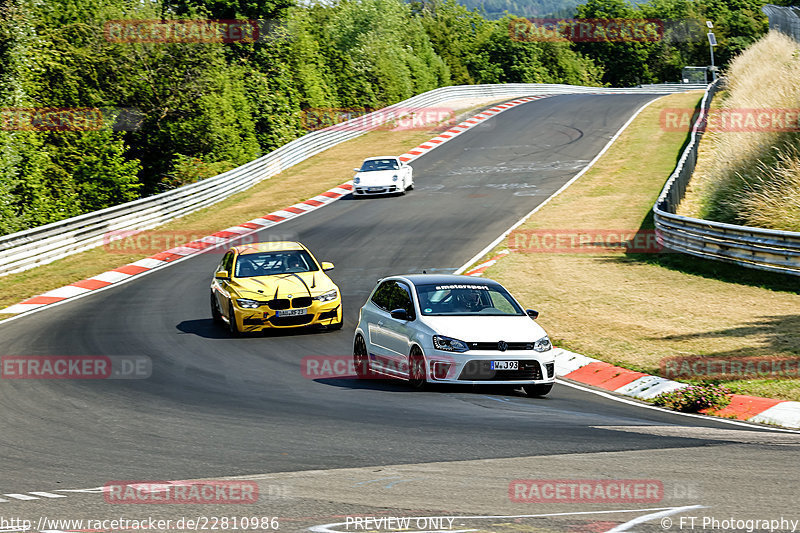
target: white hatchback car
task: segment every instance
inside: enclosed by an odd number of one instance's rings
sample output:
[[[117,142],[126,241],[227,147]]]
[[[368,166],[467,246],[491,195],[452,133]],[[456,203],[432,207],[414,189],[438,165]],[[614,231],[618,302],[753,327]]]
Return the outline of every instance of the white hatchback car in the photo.
[[[403,194],[413,188],[413,168],[395,156],[381,156],[368,158],[363,161],[361,167],[353,170],[357,173],[353,179],[354,187],[353,192],[354,196],[360,196],[399,193]]]
[[[532,310],[525,311],[500,283],[488,279],[453,275],[416,274],[381,278],[361,310],[354,338],[354,364],[359,378],[386,376],[407,380],[418,389],[430,382],[521,386],[529,396],[543,396],[551,391],[555,378],[555,351],[546,333],[534,320],[539,314]]]

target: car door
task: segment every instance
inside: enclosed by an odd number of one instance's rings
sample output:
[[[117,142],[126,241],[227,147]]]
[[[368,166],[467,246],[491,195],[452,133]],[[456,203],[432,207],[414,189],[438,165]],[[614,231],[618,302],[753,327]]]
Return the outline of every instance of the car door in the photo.
[[[228,293],[229,293],[230,278],[233,274],[234,252],[229,250],[224,256],[216,272],[218,272],[225,269],[228,273],[228,280],[217,279],[216,281],[218,284],[221,290],[214,290],[218,305],[218,309],[226,316],[230,309]]]
[[[410,287],[406,283],[399,281],[393,281],[388,290],[388,311],[382,327],[385,346],[387,350],[387,358],[392,367],[403,373],[408,371],[407,362],[416,321],[416,316]],[[392,318],[390,312],[397,309],[406,310],[408,320]]]
[[[388,306],[388,297],[389,281],[385,281],[380,283],[365,306],[362,309],[362,318],[367,339],[367,347],[372,361],[382,367],[387,353],[385,334],[383,334],[383,326],[388,316],[387,308]]]

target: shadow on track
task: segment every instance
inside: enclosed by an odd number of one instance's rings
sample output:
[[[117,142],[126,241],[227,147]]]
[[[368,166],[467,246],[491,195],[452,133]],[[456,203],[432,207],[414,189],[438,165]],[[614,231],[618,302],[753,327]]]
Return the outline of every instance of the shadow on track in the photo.
[[[196,335],[208,339],[232,339],[230,335],[222,326],[215,324],[211,318],[205,319],[185,320],[176,325],[176,328],[183,333]],[[236,339],[245,339],[250,338],[254,339],[276,337],[283,337],[316,335],[335,332],[332,330],[328,330],[323,327],[306,327],[304,328],[293,328],[269,330],[254,332],[244,332]]]

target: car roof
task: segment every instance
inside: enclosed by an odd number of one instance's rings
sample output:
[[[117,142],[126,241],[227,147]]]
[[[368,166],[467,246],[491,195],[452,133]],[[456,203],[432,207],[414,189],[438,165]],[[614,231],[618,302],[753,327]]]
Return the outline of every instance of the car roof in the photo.
[[[398,159],[398,156],[373,156],[375,157],[370,157],[363,160],[365,161],[373,160],[388,159]]]
[[[440,284],[444,285],[451,284],[460,284],[481,285],[502,286],[499,282],[486,278],[477,278],[473,276],[461,275],[433,274],[410,274],[406,275],[390,276],[390,277],[406,279],[415,285],[426,284]]]
[[[240,245],[233,248],[235,250],[241,255],[251,254],[270,251],[280,251],[303,250],[306,248],[298,242],[290,241],[270,241],[268,242],[263,242]]]

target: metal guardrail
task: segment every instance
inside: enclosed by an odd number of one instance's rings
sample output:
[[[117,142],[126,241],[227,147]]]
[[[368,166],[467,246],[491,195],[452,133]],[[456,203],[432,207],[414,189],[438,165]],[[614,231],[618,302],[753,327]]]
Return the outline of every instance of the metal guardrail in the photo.
[[[786,7],[769,4],[762,6],[762,11],[768,16],[770,29],[779,31],[791,37],[800,43],[800,8],[796,7]]]
[[[722,79],[709,85],[701,103],[701,111],[694,125],[689,143],[682,154],[678,164],[666,183],[653,209],[657,240],[664,247],[702,258],[724,261],[751,268],[800,276],[800,233],[728,224],[678,215],[676,211],[685,194],[688,184],[696,165],[699,145],[704,129],[704,122],[713,97],[719,87]]]
[[[338,144],[357,137],[367,132],[363,125],[366,117],[386,117],[393,108],[400,114],[407,114],[452,100],[466,98],[509,98],[547,94],[594,93],[623,93],[639,92],[664,94],[694,88],[690,86],[652,86],[628,89],[616,89],[585,87],[555,84],[496,84],[492,85],[472,85],[444,87],[421,94],[368,115],[321,130],[309,133],[255,160],[217,176],[156,195],[0,237],[0,275],[26,270],[103,244],[110,234],[145,230],[214,204],[277,174],[310,157]]]

